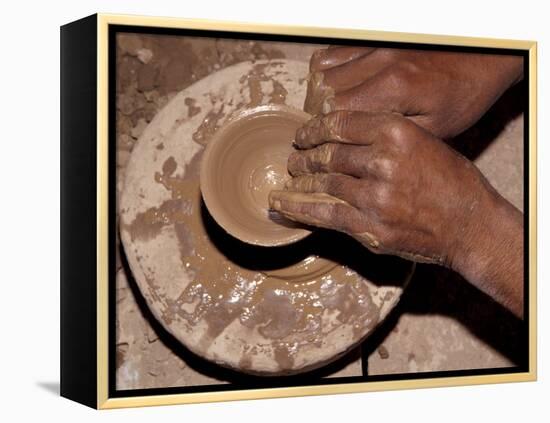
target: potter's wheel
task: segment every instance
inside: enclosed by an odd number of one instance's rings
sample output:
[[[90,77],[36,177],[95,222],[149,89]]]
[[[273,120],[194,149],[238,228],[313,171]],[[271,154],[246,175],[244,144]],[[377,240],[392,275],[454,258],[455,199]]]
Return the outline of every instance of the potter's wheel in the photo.
[[[235,113],[246,108],[269,103],[283,103],[296,108],[302,107],[306,91],[307,63],[288,60],[245,62],[224,69],[207,77],[182,91],[161,110],[145,130],[135,146],[126,170],[125,184],[120,204],[120,233],[129,264],[138,286],[153,314],[166,329],[194,353],[225,366],[251,373],[266,374],[290,374],[318,367],[335,359],[365,338],[396,304],[412,272],[413,264],[392,257],[374,256],[349,237],[331,231],[318,231],[304,240],[287,247],[268,248],[249,246],[229,236],[210,217],[201,200],[198,175],[202,151],[215,130]]]

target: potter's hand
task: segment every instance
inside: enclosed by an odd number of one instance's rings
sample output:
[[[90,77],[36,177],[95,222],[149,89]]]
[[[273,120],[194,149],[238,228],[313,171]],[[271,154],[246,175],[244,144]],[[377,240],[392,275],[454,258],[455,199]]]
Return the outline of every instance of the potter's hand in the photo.
[[[318,51],[311,57],[308,91],[304,109],[314,115],[333,110],[352,110],[372,112],[396,112],[408,117],[416,123],[441,138],[453,137],[473,125],[510,86],[523,78],[523,58],[515,56],[405,50],[380,48],[337,47]]]
[[[301,149],[290,156],[287,167],[293,178],[287,183],[286,190],[270,192],[270,207],[292,220],[348,233],[374,252],[395,255],[421,262],[437,263],[455,269],[471,282],[520,315],[522,311],[523,247],[523,215],[497,193],[472,163],[424,129],[398,114],[338,111],[311,120],[296,133],[296,144]]]

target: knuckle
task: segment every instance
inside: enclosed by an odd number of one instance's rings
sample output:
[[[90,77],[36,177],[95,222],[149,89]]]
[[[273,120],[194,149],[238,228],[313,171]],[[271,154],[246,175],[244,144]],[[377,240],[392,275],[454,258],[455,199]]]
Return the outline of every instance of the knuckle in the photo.
[[[386,89],[388,90],[398,99],[415,98],[418,94],[418,75],[420,71],[419,67],[414,62],[407,60],[401,60],[387,68],[385,75],[385,79],[384,84]]]
[[[394,200],[394,190],[390,184],[384,183],[378,183],[372,192],[372,202],[375,208],[379,211],[383,212],[382,216],[392,209],[391,205],[393,204]]]
[[[405,66],[400,63],[399,64],[395,64],[388,68],[385,74],[387,88],[389,89],[402,91],[408,86],[409,82],[409,74]]]
[[[414,61],[410,60],[401,60],[397,66],[399,70],[399,71],[404,78],[408,80],[419,73],[420,72],[420,68],[419,67]]]
[[[386,137],[392,136],[392,132],[394,127],[399,124],[400,117],[394,113],[390,112],[381,112],[377,114],[377,129],[380,133]]]
[[[396,99],[410,99],[418,96],[418,85],[420,69],[413,61],[407,60],[400,60],[388,68],[385,75],[385,88],[391,91]]]
[[[383,157],[377,157],[371,161],[371,168],[372,172],[386,181],[392,182],[396,179],[399,168],[398,162],[389,157],[385,156]]]
[[[407,119],[403,117],[398,117],[396,116],[393,120],[393,122],[389,129],[389,137],[393,146],[394,146],[401,150],[407,151],[414,143],[415,139],[415,135],[413,129],[413,124]]]

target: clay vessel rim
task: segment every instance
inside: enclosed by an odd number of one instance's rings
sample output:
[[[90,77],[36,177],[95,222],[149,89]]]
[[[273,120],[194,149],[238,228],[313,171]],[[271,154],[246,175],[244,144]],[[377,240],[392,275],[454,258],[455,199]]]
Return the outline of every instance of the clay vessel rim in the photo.
[[[209,178],[209,173],[211,170],[208,165],[219,146],[225,135],[236,125],[244,119],[265,113],[273,112],[276,113],[281,112],[290,114],[305,122],[311,118],[311,115],[301,110],[286,105],[272,104],[268,104],[242,110],[229,118],[216,132],[206,146],[201,160],[200,171],[200,189],[202,197],[208,211],[216,222],[219,225],[229,234],[238,239],[249,244],[266,247],[275,247],[289,245],[299,241],[311,234],[311,230],[301,227],[294,228],[290,231],[287,231],[287,235],[274,238],[267,236],[262,237],[261,234],[255,234],[250,231],[234,228],[235,224],[231,218],[227,216],[222,212],[216,212],[223,208],[220,202],[215,196],[215,190],[211,185]]]

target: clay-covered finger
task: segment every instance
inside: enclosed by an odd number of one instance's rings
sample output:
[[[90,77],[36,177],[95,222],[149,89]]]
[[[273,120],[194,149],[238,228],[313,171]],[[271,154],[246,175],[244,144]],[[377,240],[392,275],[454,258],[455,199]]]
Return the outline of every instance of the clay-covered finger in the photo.
[[[385,69],[389,64],[392,56],[385,54],[385,50],[378,49],[371,54],[365,55],[358,58],[342,64],[339,66],[332,67],[323,71],[323,83],[329,86],[337,93],[348,90],[361,84]]]
[[[350,233],[361,231],[365,218],[359,210],[344,201],[331,196],[327,194],[307,194],[298,192],[282,191],[272,191],[269,195],[269,200],[270,208],[278,212],[289,219],[306,224],[325,228],[334,229]]]
[[[291,175],[295,176],[314,173],[338,173],[353,176],[359,178],[367,176],[369,172],[367,164],[370,154],[363,146],[359,146],[333,143],[326,143],[311,149],[295,151],[289,156],[288,163],[288,170]]]
[[[392,120],[396,118],[389,113],[366,113],[358,111],[344,110],[339,110],[322,116],[317,116],[311,119],[303,126],[297,130],[294,143],[297,147],[305,149],[314,147],[328,142],[348,144],[366,145],[370,145],[378,138],[379,134],[391,129]]]
[[[365,182],[353,177],[345,175],[330,173],[319,173],[317,174],[306,174],[294,177],[285,184],[285,189],[294,192],[300,192],[309,194],[320,193],[325,193],[342,200],[356,207],[360,207],[360,202],[358,197],[363,190],[363,185]]]
[[[310,61],[310,71],[314,72],[331,68],[342,64],[366,55],[371,53],[376,49],[371,47],[360,47],[340,46],[336,46],[327,49],[323,49],[315,51],[313,54]]]

